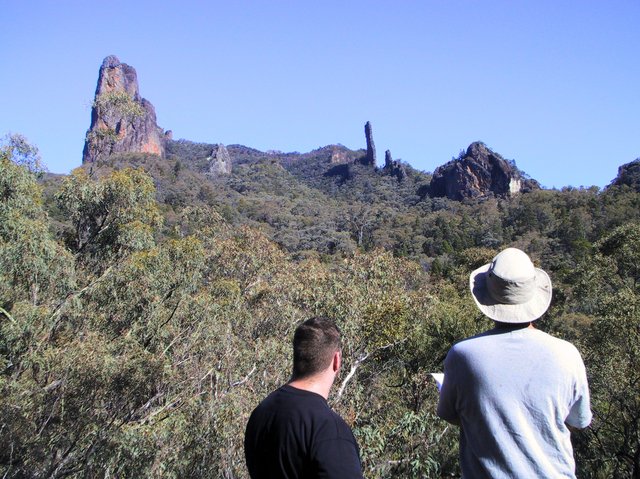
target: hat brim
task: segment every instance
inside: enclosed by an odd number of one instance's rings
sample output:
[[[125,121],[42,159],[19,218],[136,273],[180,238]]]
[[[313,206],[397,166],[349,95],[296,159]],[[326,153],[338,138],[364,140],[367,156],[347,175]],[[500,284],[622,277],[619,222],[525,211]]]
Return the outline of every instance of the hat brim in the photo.
[[[487,289],[486,280],[491,263],[474,270],[469,277],[469,285],[474,301],[483,314],[495,321],[514,324],[530,322],[540,318],[548,310],[552,297],[552,290],[551,281],[547,273],[541,269],[535,268],[536,273],[535,277],[534,294],[529,301],[519,304],[507,304],[499,303],[491,297]]]

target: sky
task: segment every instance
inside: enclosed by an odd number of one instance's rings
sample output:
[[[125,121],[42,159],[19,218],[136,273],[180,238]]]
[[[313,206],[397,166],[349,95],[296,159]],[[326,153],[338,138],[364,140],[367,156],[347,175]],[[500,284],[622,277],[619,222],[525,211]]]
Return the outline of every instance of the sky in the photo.
[[[209,143],[240,144],[258,149],[305,152],[338,142],[352,149],[365,148],[364,123],[371,122],[380,165],[386,152],[420,170],[430,172],[455,157],[473,141],[482,141],[547,188],[605,186],[615,178],[619,166],[640,157],[640,0],[482,0],[352,0],[121,1],[0,0],[0,134],[21,133],[37,146],[50,172],[66,173],[79,166],[100,66],[105,56],[114,55],[137,70],[141,95],[155,106],[159,126],[173,132],[173,138]]]

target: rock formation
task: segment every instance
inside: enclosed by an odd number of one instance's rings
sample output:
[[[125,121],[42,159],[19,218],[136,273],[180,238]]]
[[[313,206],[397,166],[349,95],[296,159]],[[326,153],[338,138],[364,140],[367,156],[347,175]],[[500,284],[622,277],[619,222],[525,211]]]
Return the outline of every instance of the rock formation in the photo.
[[[101,66],[91,116],[91,126],[87,132],[83,155],[83,163],[104,159],[114,153],[137,152],[150,153],[164,156],[164,131],[157,126],[155,110],[152,104],[140,96],[136,71],[133,67],[120,62],[116,56],[107,56]]]
[[[506,160],[480,142],[470,144],[465,154],[437,168],[434,173],[430,185],[430,197],[447,197],[453,200],[461,200],[467,198],[478,198],[488,196],[492,194],[498,196],[511,196],[520,192],[540,187],[537,181],[525,178],[523,174],[516,167],[514,163]]]
[[[362,163],[366,165],[374,166],[375,168],[376,162],[376,154],[375,145],[373,139],[372,128],[370,122],[365,123],[365,134],[366,138],[367,148],[366,156],[362,159]]]
[[[351,162],[352,158],[347,151],[343,148],[342,149],[337,146],[333,146],[331,149],[331,154],[329,160],[330,164],[342,164]]]
[[[383,168],[383,171],[388,174],[395,177],[400,181],[404,179],[407,175],[406,170],[403,164],[398,160],[393,160],[391,154],[390,150],[386,150],[385,155],[385,164]]]
[[[621,186],[625,185],[631,187],[634,191],[640,192],[640,158],[637,159],[629,163],[623,165],[619,167],[617,177],[612,181],[611,186]]]
[[[232,161],[227,149],[223,144],[218,144],[213,149],[210,155],[207,159],[208,161],[208,174],[214,176],[227,175],[232,172]]]

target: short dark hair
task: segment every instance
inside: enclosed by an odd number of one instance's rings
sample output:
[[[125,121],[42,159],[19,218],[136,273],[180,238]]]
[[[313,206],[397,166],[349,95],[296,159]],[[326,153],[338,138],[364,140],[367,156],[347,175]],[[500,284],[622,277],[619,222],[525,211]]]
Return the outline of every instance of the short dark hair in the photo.
[[[341,349],[341,345],[340,332],[334,321],[326,317],[314,317],[305,321],[296,328],[293,340],[293,379],[299,379],[313,375],[325,369],[330,365],[333,354]]]

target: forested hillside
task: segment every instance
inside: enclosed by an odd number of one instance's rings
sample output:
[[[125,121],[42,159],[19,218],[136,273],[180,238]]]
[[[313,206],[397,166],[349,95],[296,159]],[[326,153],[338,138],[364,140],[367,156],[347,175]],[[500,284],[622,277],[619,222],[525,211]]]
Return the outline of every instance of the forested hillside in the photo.
[[[405,165],[403,178],[355,161],[365,153],[336,145],[305,154],[256,151],[236,144],[227,148],[234,165],[231,175],[211,175],[206,168],[214,145],[168,140],[165,157],[140,153],[119,153],[85,164],[67,176],[48,175],[42,171],[35,149],[13,136],[0,149],[0,472],[5,477],[246,477],[242,445],[244,427],[250,411],[269,392],[289,379],[290,342],[295,325],[312,314],[334,317],[344,335],[344,369],[329,401],[353,429],[360,445],[366,477],[457,477],[457,430],[436,417],[437,390],[428,373],[439,371],[452,342],[488,328],[467,292],[469,271],[487,262],[506,245],[519,247],[552,276],[554,301],[538,327],[575,343],[585,359],[592,391],[593,425],[573,437],[579,478],[631,478],[640,475],[640,192],[629,176],[606,189],[535,190],[508,197],[491,196],[460,201],[429,196],[430,175]]]

